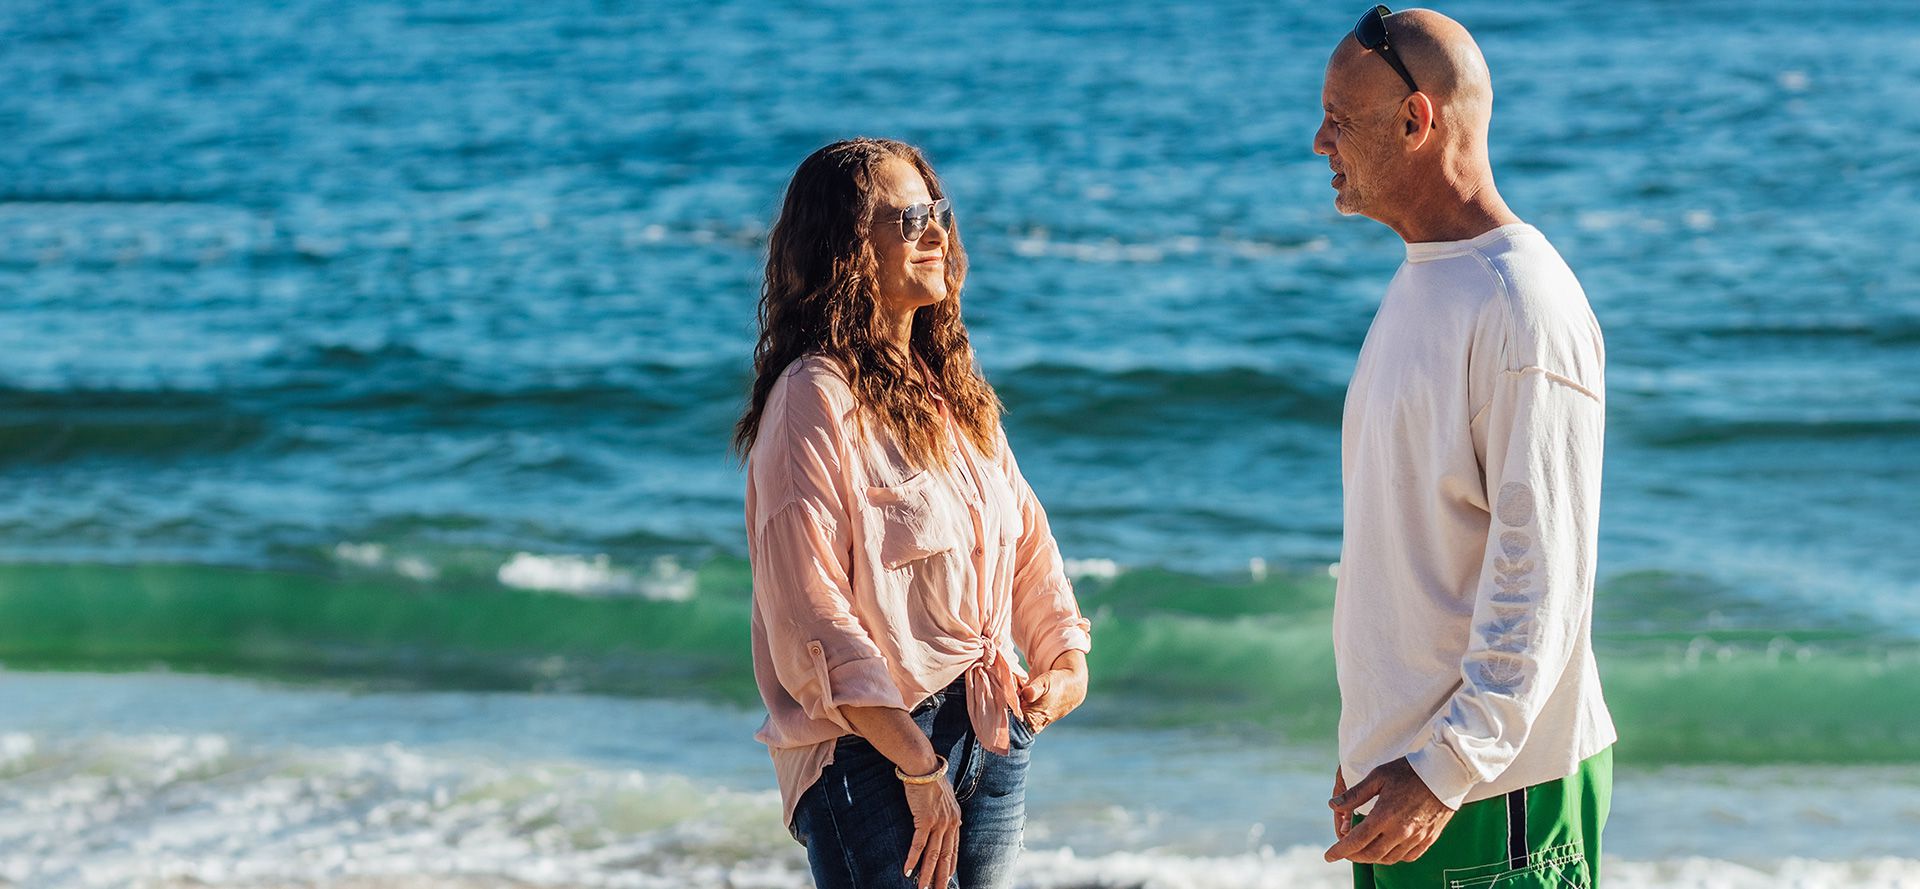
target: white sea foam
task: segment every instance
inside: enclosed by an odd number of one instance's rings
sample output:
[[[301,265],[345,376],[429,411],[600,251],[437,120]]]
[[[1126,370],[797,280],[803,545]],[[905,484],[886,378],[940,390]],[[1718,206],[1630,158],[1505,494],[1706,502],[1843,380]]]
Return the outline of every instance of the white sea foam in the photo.
[[[429,755],[394,744],[338,749],[238,748],[219,735],[100,737],[76,743],[43,743],[4,770],[7,792],[0,799],[0,883],[28,887],[128,887],[170,882],[244,886],[377,877],[403,886],[420,877],[457,877],[538,885],[642,887],[803,884],[792,841],[778,828],[774,793],[736,793],[675,776],[547,762],[504,765],[482,759]]]
[[[425,582],[436,580],[440,575],[439,569],[421,557],[409,555],[396,556],[384,545],[377,543],[364,543],[342,542],[336,545],[333,552],[336,559],[344,563],[368,570],[391,572],[413,580]]]
[[[683,601],[693,598],[696,584],[696,573],[684,568],[672,557],[658,557],[645,572],[637,572],[615,566],[607,554],[599,554],[589,557],[573,555],[540,555],[521,551],[498,569],[497,578],[501,584],[509,587],[596,596],[609,595],[629,595],[658,600]]]
[[[376,693],[284,688],[200,677],[4,674],[10,729],[0,736],[0,885],[32,889],[159,886],[492,889],[507,885],[573,887],[807,887],[804,852],[784,833],[751,713],[695,703],[582,696]],[[1064,724],[1037,747],[1027,840],[1017,884],[1025,889],[1248,889],[1348,886],[1347,869],[1320,861],[1325,783],[1321,750],[1296,751],[1229,733],[1092,730]],[[1913,777],[1898,769],[1829,766],[1812,785],[1804,768],[1748,767],[1622,771],[1608,834],[1607,886],[1631,889],[1766,887],[1920,887],[1920,852],[1907,853],[1920,810]]]
[[[334,555],[340,561],[368,568],[378,567],[385,561],[385,549],[381,544],[369,543],[362,544],[347,542],[341,542],[335,546]]]
[[[554,761],[512,762],[418,750],[395,744],[322,749],[251,745],[208,734],[105,736],[76,741],[11,734],[0,737],[6,793],[0,796],[0,880],[20,887],[245,886],[323,883],[371,887],[481,887],[504,883],[580,887],[808,887],[804,853],[777,826],[778,799],[771,791],[743,792],[676,775]],[[1017,883],[1029,889],[1126,886],[1144,889],[1333,889],[1351,884],[1347,866],[1322,862],[1318,845],[1213,857],[1152,850],[1081,854],[1070,848],[1034,849],[1022,856]],[[1607,883],[1618,889],[1731,889],[1735,887],[1920,887],[1920,860],[1876,859],[1840,862],[1787,859],[1761,865],[1682,857],[1657,862],[1607,861]]]
[[[1064,559],[1064,571],[1071,578],[1110,581],[1117,578],[1123,571],[1114,560],[1099,558],[1087,559]]]
[[[209,734],[98,736],[79,741],[14,734],[0,737],[7,765],[0,773],[0,881],[26,889],[165,886],[257,887],[324,884],[372,889],[475,889],[508,885],[658,889],[800,889],[809,885],[804,854],[777,826],[778,799],[772,791],[742,791],[677,775],[559,761],[510,761],[416,749],[397,744],[327,748],[251,744]],[[1335,889],[1352,883],[1347,866],[1322,862],[1318,845],[1198,856],[1154,849],[1087,854],[1061,847],[1030,849],[1019,864],[1017,884],[1025,889]],[[1790,859],[1760,864],[1681,858],[1654,862],[1607,860],[1607,884],[1618,889],[1733,889],[1737,887],[1920,887],[1920,861],[1887,858],[1837,862]]]

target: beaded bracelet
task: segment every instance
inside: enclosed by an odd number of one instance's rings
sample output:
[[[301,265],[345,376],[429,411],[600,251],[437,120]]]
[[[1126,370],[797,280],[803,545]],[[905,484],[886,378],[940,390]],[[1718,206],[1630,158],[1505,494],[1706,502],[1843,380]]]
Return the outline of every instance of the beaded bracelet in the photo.
[[[948,764],[946,757],[937,757],[938,763],[937,767],[927,774],[919,776],[906,775],[897,765],[895,769],[896,777],[904,783],[912,785],[923,785],[933,783],[944,777]]]

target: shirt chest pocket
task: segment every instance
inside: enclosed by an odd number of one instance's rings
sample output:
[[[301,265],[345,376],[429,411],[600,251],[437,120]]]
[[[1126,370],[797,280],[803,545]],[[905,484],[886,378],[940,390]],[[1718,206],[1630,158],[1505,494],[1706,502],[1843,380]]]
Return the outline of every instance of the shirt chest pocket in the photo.
[[[962,541],[948,497],[938,490],[935,473],[923,471],[896,485],[867,487],[868,501],[877,513],[880,561],[885,568],[894,569],[958,547]]]

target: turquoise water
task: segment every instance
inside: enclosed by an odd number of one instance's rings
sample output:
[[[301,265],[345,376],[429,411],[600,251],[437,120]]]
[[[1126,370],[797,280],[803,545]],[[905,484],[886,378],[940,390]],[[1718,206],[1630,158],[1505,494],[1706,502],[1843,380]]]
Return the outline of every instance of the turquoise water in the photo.
[[[1097,628],[1094,699],[1082,717],[1094,760],[1135,767],[1154,732],[1221,731],[1248,757],[1276,743],[1304,762],[1326,755],[1334,712],[1326,610],[1339,546],[1338,415],[1359,342],[1402,250],[1386,229],[1333,213],[1323,160],[1310,154],[1322,60],[1358,10],[1324,3],[1119,4],[1033,11],[1003,4],[919,10],[865,4],[133,3],[8,4],[0,91],[0,598],[0,664],[97,673],[98,694],[208,701],[215,714],[186,730],[158,719],[87,731],[46,703],[15,759],[70,741],[143,775],[177,759],[123,739],[213,732],[248,751],[244,694],[147,684],[151,668],[238,674],[443,703],[495,692],[588,692],[644,709],[666,696],[749,714],[740,472],[724,449],[744,392],[763,239],[786,176],[813,147],[858,132],[923,144],[949,184],[972,259],[966,314],[1025,471],[1046,504]],[[1916,439],[1920,423],[1920,24],[1878,6],[1746,3],[1449,4],[1480,37],[1496,76],[1495,164],[1510,203],[1551,238],[1581,277],[1608,337],[1610,400],[1597,638],[1624,770],[1838,768],[1866,780],[1919,759],[1920,617]],[[1701,846],[1630,845],[1648,885],[1682,885],[1688,857],[1767,857],[1767,842],[1719,856],[1711,843],[1751,833],[1725,776],[1684,784],[1711,801]],[[1173,832],[1243,832],[1265,814],[1206,821],[1204,803],[1147,814],[1122,796],[1083,787],[1085,804]],[[274,739],[348,757],[385,735],[413,744],[417,725],[353,711],[359,734]],[[703,788],[750,748],[689,766],[628,750],[614,767],[663,770]],[[1903,851],[1882,843],[1816,849],[1775,844],[1776,854],[1856,862]],[[0,882],[33,854],[0,838]],[[1259,847],[1194,843],[1169,855],[1236,855]],[[1277,825],[1264,841],[1285,853],[1313,839]],[[1049,862],[1059,880],[1132,880]],[[722,823],[764,821],[756,801]]]
[[[787,174],[811,148],[847,133],[893,134],[925,145],[955,192],[974,264],[966,302],[983,364],[1009,404],[1008,429],[1070,555],[1215,573],[1265,560],[1319,566],[1338,556],[1337,412],[1360,339],[1401,248],[1383,227],[1333,214],[1322,160],[1309,153],[1322,60],[1352,11],[1325,4],[1238,3],[1037,11],[1001,6],[918,15],[855,4],[708,9],[698,4],[283,4],[134,3],[20,8],[0,80],[0,417],[0,552],[13,559],[315,567],[340,543],[610,555],[617,564],[740,553],[740,476],[721,446],[744,391],[763,235]],[[1665,4],[1573,4],[1548,15],[1512,4],[1467,2],[1450,9],[1479,32],[1498,78],[1495,159],[1511,203],[1552,238],[1582,277],[1609,338],[1611,403],[1602,568],[1694,574],[1808,618],[1856,613],[1910,635],[1920,630],[1913,437],[1920,428],[1920,215],[1920,61],[1912,22],[1844,4],[1753,3],[1710,6],[1714,40],[1691,40]]]

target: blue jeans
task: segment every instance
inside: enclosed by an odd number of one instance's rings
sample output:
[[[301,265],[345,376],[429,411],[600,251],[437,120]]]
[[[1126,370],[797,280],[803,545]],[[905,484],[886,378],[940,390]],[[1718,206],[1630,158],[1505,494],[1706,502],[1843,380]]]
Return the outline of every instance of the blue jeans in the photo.
[[[837,740],[833,761],[797,804],[792,831],[806,845],[814,882],[818,889],[902,889],[919,886],[916,880],[902,874],[914,832],[911,814],[893,763],[862,738],[850,734]],[[1012,885],[1012,869],[1022,844],[1025,815],[1025,777],[1033,735],[1029,728],[1009,713],[1011,742],[1008,756],[993,755],[982,748],[971,727],[962,678],[915,709],[912,718],[929,737],[936,752],[948,759],[948,776],[962,812],[962,823],[955,874],[949,885],[971,889],[1006,889]]]

